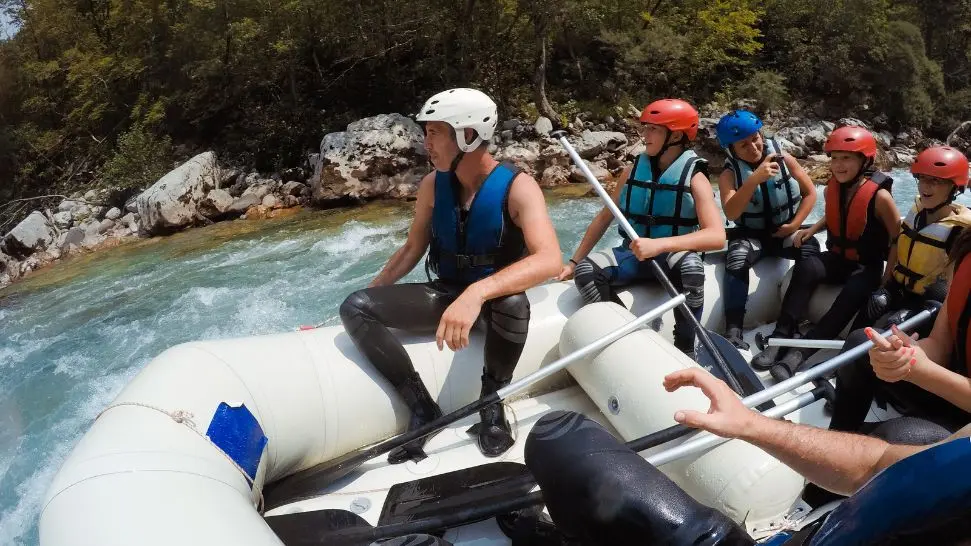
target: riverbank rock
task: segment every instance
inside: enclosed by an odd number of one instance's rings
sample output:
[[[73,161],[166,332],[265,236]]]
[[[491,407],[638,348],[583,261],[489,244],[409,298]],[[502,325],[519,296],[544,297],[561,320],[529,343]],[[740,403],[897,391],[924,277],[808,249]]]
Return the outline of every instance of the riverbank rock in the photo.
[[[199,201],[197,208],[201,214],[207,218],[215,220],[226,214],[234,202],[233,198],[225,189],[213,189],[207,193],[205,197]]]
[[[591,131],[585,130],[577,137],[569,138],[580,157],[584,159],[593,159],[603,152],[607,151],[613,153],[623,149],[628,143],[627,137],[624,133],[605,131]]]
[[[105,215],[105,219],[114,221],[119,219],[122,215],[122,211],[117,207],[113,207],[107,211]]]
[[[549,188],[569,184],[570,182],[570,170],[563,166],[557,165],[552,165],[544,170],[541,178],[539,181],[541,187]]]
[[[540,158],[540,144],[537,142],[516,142],[502,148],[495,154],[495,158],[501,162],[505,161],[513,164],[524,171],[535,177],[536,173],[537,164]]]
[[[288,195],[298,197],[302,195],[307,186],[300,182],[294,181],[290,181],[283,185],[281,192],[284,196]]]
[[[214,188],[218,174],[218,166],[213,152],[205,152],[194,157],[179,167],[164,176],[152,186],[137,197],[137,212],[140,217],[142,230],[149,234],[155,234],[168,232],[183,228],[196,222],[200,216],[196,208],[196,201],[202,198],[208,190]]]
[[[606,168],[606,167],[596,162],[588,164],[589,169],[596,179],[602,183],[609,181],[611,178],[610,172]],[[588,183],[588,181],[582,170],[575,166],[570,168],[569,180],[575,183]]]
[[[430,171],[423,142],[423,134],[419,126],[412,120],[399,114],[384,114],[360,120],[348,125],[346,131],[326,135],[321,142],[319,155],[311,181],[313,203],[324,206],[349,199],[356,200],[371,199],[381,197],[405,197],[414,195],[421,178]]]
[[[265,195],[261,202],[262,206],[268,209],[280,208],[282,205],[281,201],[273,194]]]
[[[74,227],[60,236],[57,242],[62,252],[68,252],[79,248],[84,240],[86,235],[85,231],[79,227]]]
[[[66,229],[70,228],[73,222],[73,214],[70,210],[55,213],[52,217],[56,226],[61,229]]]
[[[55,230],[48,222],[47,218],[39,211],[34,211],[16,226],[3,238],[3,246],[6,253],[17,258],[25,258],[36,251],[45,249],[52,243],[55,237]]]
[[[226,212],[234,214],[244,214],[250,208],[261,204],[262,200],[256,197],[256,195],[251,194],[249,195],[241,196],[230,205]]]

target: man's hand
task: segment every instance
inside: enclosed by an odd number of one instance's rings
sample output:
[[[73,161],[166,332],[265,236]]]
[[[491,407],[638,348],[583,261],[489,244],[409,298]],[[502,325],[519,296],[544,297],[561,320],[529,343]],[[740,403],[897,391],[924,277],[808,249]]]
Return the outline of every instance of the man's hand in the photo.
[[[659,240],[643,237],[641,237],[631,242],[630,247],[636,257],[640,261],[644,261],[655,257],[664,252],[663,244]]]
[[[436,340],[439,351],[443,350],[445,343],[453,351],[458,351],[468,346],[470,331],[480,313],[484,302],[474,291],[467,289],[445,310],[436,333]]]
[[[664,379],[664,387],[668,392],[672,392],[684,386],[698,387],[712,403],[707,414],[691,410],[681,410],[675,413],[675,420],[690,427],[702,429],[727,438],[736,438],[743,433],[758,414],[744,406],[734,391],[725,383],[700,368],[688,368],[667,375]]]
[[[876,377],[886,382],[895,382],[907,379],[917,362],[928,359],[923,350],[916,342],[918,335],[909,336],[894,325],[892,329],[893,333],[889,338],[883,338],[878,332],[871,328],[866,329],[867,336],[875,343],[868,353]]]

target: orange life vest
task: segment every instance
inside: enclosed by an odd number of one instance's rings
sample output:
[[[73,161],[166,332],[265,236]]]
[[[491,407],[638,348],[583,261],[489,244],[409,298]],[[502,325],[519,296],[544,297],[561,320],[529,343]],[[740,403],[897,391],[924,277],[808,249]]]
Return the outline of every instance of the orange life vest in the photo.
[[[867,224],[869,206],[880,187],[877,183],[867,178],[857,190],[850,203],[845,218],[842,213],[842,204],[840,184],[834,177],[828,181],[825,191],[825,213],[828,235],[826,245],[828,250],[838,253],[845,259],[852,261],[859,261],[859,243]]]
[[[955,341],[955,355],[957,364],[965,366],[966,372],[971,373],[971,355],[968,350],[971,345],[971,329],[968,328],[971,321],[971,255],[965,257],[955,270],[954,276],[951,282],[947,298],[945,303],[949,321],[949,326]]]

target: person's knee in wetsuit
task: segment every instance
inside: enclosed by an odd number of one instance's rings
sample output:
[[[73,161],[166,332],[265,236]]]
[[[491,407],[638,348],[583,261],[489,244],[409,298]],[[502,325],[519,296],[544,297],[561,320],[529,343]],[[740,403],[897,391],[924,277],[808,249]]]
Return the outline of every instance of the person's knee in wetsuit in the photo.
[[[762,258],[777,256],[799,261],[819,253],[820,247],[817,239],[813,237],[804,242],[799,248],[791,247],[783,247],[782,241],[778,239],[743,238],[729,240],[726,258],[726,274],[724,280],[724,292],[726,327],[726,337],[740,349],[749,350],[749,345],[741,339],[749,288],[750,269]]]
[[[719,546],[750,546],[755,542],[728,517],[694,500],[668,478],[637,454],[629,449],[597,423],[577,413],[557,411],[544,415],[533,428],[527,440],[525,451],[526,463],[541,487],[545,503],[553,520],[561,532],[585,545],[614,544],[683,544]]]
[[[673,267],[672,283],[678,289],[685,293],[687,306],[696,319],[700,320],[703,313],[705,295],[704,294],[704,263],[700,254],[695,252],[686,252]],[[683,309],[677,309],[674,328],[674,346],[691,357],[693,355],[696,336],[696,332],[690,319],[684,316]]]

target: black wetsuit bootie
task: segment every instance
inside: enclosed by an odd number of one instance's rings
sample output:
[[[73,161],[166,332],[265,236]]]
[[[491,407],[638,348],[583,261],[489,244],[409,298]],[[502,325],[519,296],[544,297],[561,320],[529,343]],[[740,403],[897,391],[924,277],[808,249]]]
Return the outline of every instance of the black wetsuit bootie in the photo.
[[[769,371],[782,358],[789,348],[780,346],[766,346],[763,350],[752,359],[751,364],[752,368],[759,371]],[[776,329],[767,337],[761,336],[766,343],[769,338],[796,338],[801,337],[797,334],[792,334],[782,330]]]
[[[501,401],[480,410],[480,422],[467,429],[468,434],[478,436],[477,441],[480,452],[487,457],[498,457],[510,448],[515,442],[511,433],[511,428],[505,417],[504,407]],[[509,380],[499,382],[487,374],[482,374],[482,382],[481,397],[494,393],[501,388],[509,384]]]
[[[431,396],[418,374],[413,372],[404,384],[395,388],[411,411],[411,417],[409,422],[408,431],[414,430],[442,416],[442,412]],[[391,451],[388,456],[388,463],[393,464],[399,464],[411,460],[418,462],[427,457],[422,448],[432,435],[428,435],[408,443]]]
[[[727,326],[725,338],[737,348],[741,350],[749,350],[750,346],[743,338],[743,330],[741,325],[733,325],[735,324]]]

